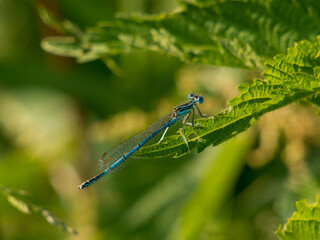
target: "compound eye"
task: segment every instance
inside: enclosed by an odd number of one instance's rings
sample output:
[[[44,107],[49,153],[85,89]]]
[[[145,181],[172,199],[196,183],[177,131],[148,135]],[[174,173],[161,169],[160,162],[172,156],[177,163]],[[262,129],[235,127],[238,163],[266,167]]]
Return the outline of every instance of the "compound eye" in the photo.
[[[204,100],[203,97],[199,96],[197,101],[199,102],[197,103],[201,103],[199,104],[203,103]]]
[[[192,93],[191,92],[188,96],[189,101],[190,100],[193,100],[195,95]]]

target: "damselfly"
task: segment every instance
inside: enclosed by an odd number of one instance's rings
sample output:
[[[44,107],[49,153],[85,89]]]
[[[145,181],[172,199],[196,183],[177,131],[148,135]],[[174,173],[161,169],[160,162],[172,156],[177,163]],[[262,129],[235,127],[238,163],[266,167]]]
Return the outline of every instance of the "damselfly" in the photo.
[[[201,104],[205,100],[200,95],[196,95],[192,93],[188,95],[189,101],[183,104],[176,106],[171,113],[167,115],[160,119],[145,130],[137,135],[120,144],[113,148],[109,151],[103,154],[100,161],[107,164],[107,168],[102,172],[96,176],[90,179],[78,186],[79,189],[83,189],[89,186],[95,182],[121,165],[133,154],[137,151],[145,144],[151,139],[159,133],[164,130],[164,132],[159,142],[163,139],[169,128],[171,126],[178,121],[183,118],[182,122],[183,124],[182,128],[180,129],[180,133],[184,142],[187,146],[189,153],[190,151],[189,146],[186,138],[183,133],[183,129],[184,129],[186,125],[190,125],[195,126],[194,122],[195,106],[201,117],[204,117],[198,108],[197,103]],[[192,114],[192,122],[188,124],[188,119],[189,119]]]

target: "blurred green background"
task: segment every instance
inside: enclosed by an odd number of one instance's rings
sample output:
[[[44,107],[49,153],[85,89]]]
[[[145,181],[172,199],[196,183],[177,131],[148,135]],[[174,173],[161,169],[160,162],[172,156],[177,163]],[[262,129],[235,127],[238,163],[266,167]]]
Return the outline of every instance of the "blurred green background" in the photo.
[[[295,201],[304,198],[313,203],[319,190],[319,119],[311,106],[302,103],[286,107],[266,115],[252,129],[217,147],[212,147],[199,154],[194,153],[178,159],[174,158],[138,160],[127,168],[104,178],[90,188],[80,191],[76,188],[80,183],[99,173],[98,160],[105,151],[143,129],[163,115],[169,113],[175,105],[186,100],[186,96],[191,92],[202,94],[206,101],[200,106],[203,113],[213,114],[228,107],[227,101],[238,94],[236,86],[243,82],[250,82],[258,73],[245,70],[182,63],[177,59],[156,53],[137,51],[114,59],[123,73],[122,78],[115,76],[101,61],[79,64],[72,59],[49,55],[40,48],[40,42],[43,37],[57,35],[42,23],[31,1],[13,0],[0,0],[0,185],[15,190],[23,190],[28,193],[24,198],[33,203],[43,207],[78,231],[78,235],[68,234],[49,224],[38,214],[25,215],[10,205],[5,197],[0,196],[0,239],[178,239],[183,235],[187,239],[277,239],[274,231],[290,217],[295,208]],[[115,13],[124,12],[158,13],[171,11],[179,7],[175,1],[137,0],[107,0],[93,1],[49,0],[40,2],[59,18],[71,20],[84,29],[102,20],[112,20]],[[175,133],[179,125],[168,132]]]

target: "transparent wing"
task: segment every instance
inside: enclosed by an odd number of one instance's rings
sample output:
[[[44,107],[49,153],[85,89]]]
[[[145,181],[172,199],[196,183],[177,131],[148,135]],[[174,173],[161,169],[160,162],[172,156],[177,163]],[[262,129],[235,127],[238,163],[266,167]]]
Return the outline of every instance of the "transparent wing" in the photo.
[[[104,167],[103,168],[107,167],[108,168],[118,160],[132,150],[145,139],[154,132],[160,128],[173,118],[171,113],[161,118],[146,129],[135,136],[125,141],[111,149],[105,153],[103,155],[99,162],[100,167]]]

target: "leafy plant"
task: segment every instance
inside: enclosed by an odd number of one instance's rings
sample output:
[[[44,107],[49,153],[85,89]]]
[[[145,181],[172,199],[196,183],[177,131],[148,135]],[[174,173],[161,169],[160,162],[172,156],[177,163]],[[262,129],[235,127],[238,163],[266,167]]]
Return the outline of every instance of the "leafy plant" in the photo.
[[[210,145],[217,145],[238,134],[244,131],[251,126],[259,117],[268,112],[272,111],[299,100],[306,99],[318,105],[320,99],[317,95],[320,89],[319,73],[319,69],[320,60],[318,54],[320,50],[320,38],[318,38],[318,42],[312,43],[308,41],[304,41],[288,50],[287,56],[283,55],[277,55],[274,59],[266,62],[266,68],[263,73],[267,81],[255,79],[252,84],[243,84],[238,87],[240,95],[229,101],[231,109],[223,111],[212,117],[198,120],[195,122],[200,123],[199,127],[190,127],[185,130],[185,136],[196,136],[190,139],[190,148],[197,148],[198,152]],[[166,138],[164,142],[143,148],[135,155],[141,157],[158,157],[170,155],[177,157],[187,153],[187,148],[181,137],[177,134]]]
[[[65,32],[69,36],[61,37],[48,37],[43,40],[42,47],[47,51],[55,54],[74,57],[80,62],[84,62],[128,52],[132,49],[140,49],[161,52],[180,58],[182,61],[215,65],[256,69],[262,69],[264,61],[285,50],[295,42],[305,39],[314,40],[320,31],[316,23],[319,22],[319,4],[316,0],[304,1],[285,0],[280,2],[276,0],[260,1],[251,0],[231,1],[217,0],[199,1],[180,1],[181,10],[168,14],[163,14],[152,16],[119,14],[113,22],[102,22],[91,28],[81,35],[76,27],[68,21],[63,21],[58,26],[56,19],[42,11],[43,18],[57,30]]]
[[[118,16],[114,22],[102,23],[93,28],[89,28],[84,34],[77,34],[75,30],[65,31],[72,34],[66,37],[51,37],[43,39],[42,46],[46,51],[59,55],[75,57],[79,62],[83,62],[100,58],[104,59],[117,54],[124,53],[133,48],[164,52],[177,57],[186,62],[202,63],[235,67],[254,68],[262,68],[263,61],[267,59],[264,72],[265,80],[255,79],[252,84],[243,84],[238,87],[240,95],[229,102],[231,109],[223,111],[210,118],[198,120],[202,124],[196,128],[187,128],[185,134],[190,137],[190,148],[197,148],[199,152],[211,144],[217,145],[245,130],[249,127],[262,115],[296,101],[307,98],[314,103],[318,103],[320,99],[316,95],[319,90],[318,76],[319,66],[318,54],[319,48],[319,37],[316,42],[303,41],[298,45],[289,49],[287,56],[282,54],[270,59],[275,53],[284,51],[286,47],[301,39],[314,39],[320,31],[316,26],[304,25],[306,21],[313,23],[318,17],[316,8],[309,7],[302,1],[269,1],[196,1],[192,3],[182,2],[182,11],[154,16]],[[187,149],[180,137],[176,135],[168,137],[159,144],[143,148],[134,156],[141,157],[161,157],[169,155],[180,156],[187,153]],[[56,20],[42,9],[43,15],[52,26],[56,26]],[[241,22],[236,13],[240,11],[245,13],[246,17],[241,16]],[[299,17],[299,21],[292,21],[292,16]],[[58,29],[65,29],[65,20]],[[310,6],[317,6],[316,1],[311,1]],[[69,29],[77,29],[75,26]]]
[[[43,9],[41,9],[42,15],[46,22],[68,36],[50,37],[43,39],[42,44],[43,49],[54,54],[76,58],[80,62],[85,62],[100,59],[116,74],[121,75],[118,67],[114,60],[114,56],[127,53],[135,49],[160,52],[176,57],[185,62],[263,70],[264,79],[256,79],[251,83],[242,84],[238,86],[240,94],[229,101],[230,108],[222,111],[213,116],[196,120],[198,127],[187,127],[184,132],[188,139],[190,148],[200,152],[209,146],[216,146],[250,128],[262,115],[301,100],[320,106],[320,99],[318,95],[320,90],[320,36],[320,29],[317,24],[320,19],[320,4],[315,0],[301,1],[288,0],[282,1],[270,0],[266,1],[246,0],[239,1],[211,0],[195,0],[193,1],[179,1],[181,9],[172,13],[149,16],[143,15],[118,15],[113,22],[103,22],[83,32],[77,30],[76,25],[65,21],[60,22]],[[144,147],[134,155],[143,158],[171,156],[178,157],[188,153],[187,147],[178,133],[167,137],[160,143]],[[317,227],[311,228],[310,221],[303,222],[303,210],[307,208],[306,213],[316,211],[317,207],[310,207],[300,201],[297,205],[298,211],[289,221],[285,230],[276,232],[281,239],[299,239],[306,234],[315,234]],[[203,225],[201,221],[198,226],[194,226],[187,235],[194,237]],[[300,231],[294,222],[300,221],[307,226]],[[194,210],[194,205],[186,209],[186,217]],[[289,230],[295,235],[289,238]]]

